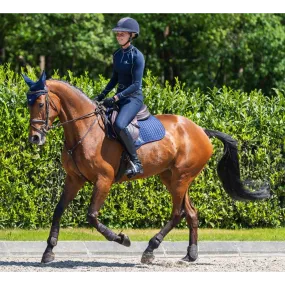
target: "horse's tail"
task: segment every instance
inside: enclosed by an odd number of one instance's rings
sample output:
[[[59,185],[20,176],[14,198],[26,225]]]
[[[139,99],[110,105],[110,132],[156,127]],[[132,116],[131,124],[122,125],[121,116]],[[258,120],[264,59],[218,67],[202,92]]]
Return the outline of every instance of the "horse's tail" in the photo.
[[[263,199],[270,198],[270,187],[267,183],[256,191],[252,192],[244,188],[244,186],[240,179],[240,171],[238,157],[237,141],[230,136],[224,133],[218,131],[203,129],[209,138],[215,137],[222,141],[224,145],[224,152],[223,156],[219,162],[217,167],[218,175],[222,183],[225,190],[233,199],[241,201],[254,200],[259,200]]]

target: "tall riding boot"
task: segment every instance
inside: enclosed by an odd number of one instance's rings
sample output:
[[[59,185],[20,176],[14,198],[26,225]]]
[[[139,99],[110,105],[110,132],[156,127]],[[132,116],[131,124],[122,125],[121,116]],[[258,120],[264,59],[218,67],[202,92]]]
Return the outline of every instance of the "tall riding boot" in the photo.
[[[131,162],[130,160],[131,167],[126,170],[125,174],[130,178],[138,174],[144,173],[143,172],[143,168],[141,163],[137,156],[136,149],[134,144],[133,139],[130,134],[127,128],[125,128],[121,130],[119,134],[121,140],[124,146],[130,157]]]

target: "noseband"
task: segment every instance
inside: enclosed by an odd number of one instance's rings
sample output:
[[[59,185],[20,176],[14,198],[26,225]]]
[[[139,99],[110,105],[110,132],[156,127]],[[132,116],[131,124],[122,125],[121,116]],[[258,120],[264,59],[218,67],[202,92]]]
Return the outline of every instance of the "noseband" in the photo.
[[[45,88],[44,90],[32,91],[30,91],[26,94],[29,95],[45,95],[46,103],[46,116],[45,120],[35,119],[30,120],[30,126],[33,128],[42,135],[45,136],[49,129],[48,123],[49,117],[49,99],[48,92]],[[33,123],[41,123],[43,124],[40,129],[34,126]]]

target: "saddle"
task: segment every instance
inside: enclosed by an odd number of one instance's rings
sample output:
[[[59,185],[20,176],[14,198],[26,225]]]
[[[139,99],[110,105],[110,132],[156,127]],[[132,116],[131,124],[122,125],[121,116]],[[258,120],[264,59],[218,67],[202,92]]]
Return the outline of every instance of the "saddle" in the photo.
[[[127,127],[134,141],[135,146],[137,149],[144,144],[162,139],[165,135],[165,130],[162,124],[158,119],[151,115],[146,105],[143,105],[137,115]],[[104,110],[105,114],[103,117],[103,121],[105,126],[105,134],[109,139],[118,140],[118,137],[114,129],[113,125],[115,121],[118,114],[118,108],[116,105],[112,108],[108,108]],[[123,149],[120,160],[120,165],[115,177],[115,182],[118,182],[124,174],[130,162],[129,154]],[[140,133],[140,127],[142,128]]]
[[[148,119],[151,115],[146,105],[144,103],[142,107],[135,117],[127,127],[127,128],[133,139],[135,141],[138,139],[139,135],[139,128],[138,121],[142,121]],[[117,135],[114,129],[113,125],[115,121],[118,114],[118,109],[114,108],[110,109],[109,108],[106,112],[107,121],[106,128],[106,134],[108,138],[113,139],[117,139]]]

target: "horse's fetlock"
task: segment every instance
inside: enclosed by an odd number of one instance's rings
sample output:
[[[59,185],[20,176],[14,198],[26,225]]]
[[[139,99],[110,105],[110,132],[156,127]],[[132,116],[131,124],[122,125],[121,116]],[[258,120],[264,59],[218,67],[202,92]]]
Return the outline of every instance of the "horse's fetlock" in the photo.
[[[49,245],[53,246],[53,247],[57,245],[57,239],[58,241],[57,237],[51,236],[50,236],[47,241]]]
[[[88,223],[92,226],[97,227],[98,223],[97,222],[97,217],[96,213],[88,213],[87,215],[87,219]]]
[[[157,249],[159,246],[161,242],[156,236],[152,238],[149,242],[149,246],[153,249]]]

